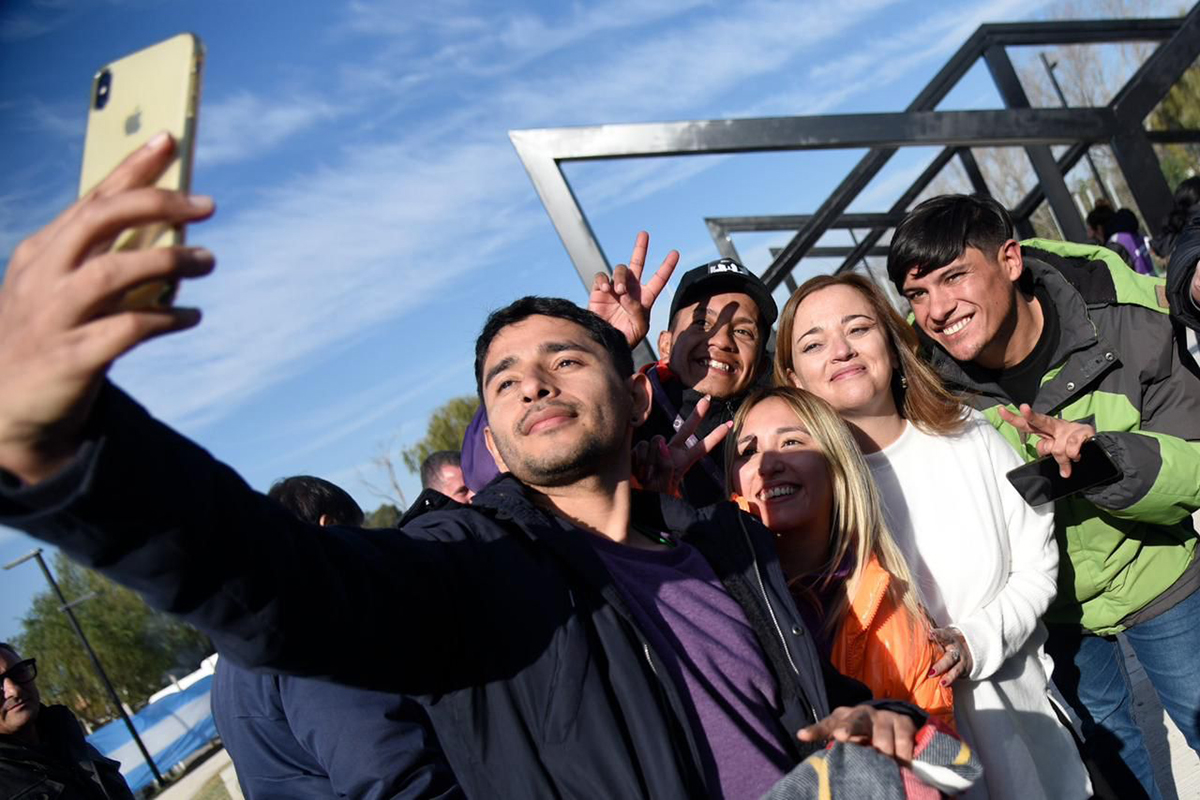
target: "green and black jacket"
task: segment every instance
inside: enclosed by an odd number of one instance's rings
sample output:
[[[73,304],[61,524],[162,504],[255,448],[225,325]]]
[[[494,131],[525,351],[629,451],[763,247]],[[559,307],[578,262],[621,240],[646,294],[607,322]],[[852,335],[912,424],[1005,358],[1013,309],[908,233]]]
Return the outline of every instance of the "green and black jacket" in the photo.
[[[1095,425],[1097,441],[1121,469],[1123,478],[1056,503],[1056,532],[1061,554],[1058,597],[1045,617],[1049,623],[1075,623],[1101,635],[1120,632],[1137,613],[1177,582],[1192,563],[1198,539],[1190,516],[1200,505],[1200,379],[1185,367],[1179,339],[1168,315],[1163,279],[1136,274],[1107,248],[1034,238],[1022,243],[1025,267],[1022,288],[1029,292],[1039,283],[1057,309],[1061,331],[1059,344],[1033,404],[1034,411]],[[974,379],[929,338],[922,336],[931,363],[951,388],[965,393],[1027,461],[1037,458],[1036,438],[1024,436],[998,416],[997,406],[1016,407],[996,383]]]

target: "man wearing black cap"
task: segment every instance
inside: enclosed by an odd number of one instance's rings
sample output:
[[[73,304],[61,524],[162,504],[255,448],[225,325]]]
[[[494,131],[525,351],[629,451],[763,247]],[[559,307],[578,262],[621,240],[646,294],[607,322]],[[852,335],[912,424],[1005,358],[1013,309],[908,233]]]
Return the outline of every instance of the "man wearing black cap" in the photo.
[[[742,265],[730,259],[720,259],[692,269],[683,275],[670,306],[670,328],[658,336],[660,361],[644,368],[654,389],[654,406],[648,421],[635,432],[637,441],[653,440],[658,435],[669,441],[705,396],[711,397],[709,408],[692,436],[699,441],[732,419],[743,398],[767,371],[766,344],[778,310],[765,284]],[[724,478],[723,443],[718,443],[688,471],[680,486],[681,495],[694,505],[703,506],[728,498]]]

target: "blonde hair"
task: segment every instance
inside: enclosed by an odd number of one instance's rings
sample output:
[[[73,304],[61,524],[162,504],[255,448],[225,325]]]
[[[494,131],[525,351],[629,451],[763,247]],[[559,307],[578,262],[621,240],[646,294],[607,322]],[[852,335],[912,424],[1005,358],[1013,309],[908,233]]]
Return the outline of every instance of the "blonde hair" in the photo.
[[[819,585],[828,585],[838,568],[850,559],[854,568],[831,608],[824,609],[826,633],[832,633],[846,616],[850,600],[872,555],[892,578],[888,591],[894,604],[907,610],[911,619],[927,623],[928,619],[916,593],[910,571],[884,520],[879,494],[868,467],[850,431],[830,404],[810,392],[788,386],[758,389],[746,399],[735,414],[733,428],[727,437],[725,466],[727,486],[735,486],[737,449],[733,444],[740,438],[747,416],[755,406],[769,399],[780,399],[791,409],[822,450],[830,476],[833,496],[833,516],[830,533],[830,556]],[[788,576],[789,586],[804,576]]]
[[[919,342],[916,332],[893,307],[873,281],[854,273],[812,277],[799,287],[788,300],[781,315],[778,329],[774,365],[774,380],[778,386],[791,386],[794,339],[794,318],[800,303],[815,292],[833,286],[847,286],[859,292],[870,304],[876,317],[881,323],[891,350],[897,355],[900,365],[894,372],[891,389],[896,408],[901,415],[927,434],[946,435],[960,432],[965,424],[966,410],[958,398],[946,389],[937,374],[918,354]]]

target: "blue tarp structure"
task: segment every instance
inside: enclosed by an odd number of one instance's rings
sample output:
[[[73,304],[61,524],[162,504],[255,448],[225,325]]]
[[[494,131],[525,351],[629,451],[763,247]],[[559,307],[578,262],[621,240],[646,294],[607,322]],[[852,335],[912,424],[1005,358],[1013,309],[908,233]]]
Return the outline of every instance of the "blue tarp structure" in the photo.
[[[207,675],[180,692],[165,696],[132,716],[134,726],[161,773],[166,773],[193,753],[209,744],[217,735],[210,704],[212,676]],[[102,754],[121,762],[121,771],[130,787],[135,792],[151,784],[154,778],[123,721],[118,719],[98,729],[87,738]]]

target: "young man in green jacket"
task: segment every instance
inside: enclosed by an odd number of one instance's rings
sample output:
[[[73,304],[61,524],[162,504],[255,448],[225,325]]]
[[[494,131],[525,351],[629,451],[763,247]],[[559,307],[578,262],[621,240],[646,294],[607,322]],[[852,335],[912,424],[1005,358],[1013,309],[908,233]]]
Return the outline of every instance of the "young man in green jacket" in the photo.
[[[1200,568],[1191,516],[1200,503],[1200,379],[1183,366],[1161,279],[1137,275],[1104,247],[1043,240],[1016,243],[1009,214],[992,199],[953,195],[934,198],[916,207],[895,231],[888,262],[888,275],[912,305],[915,323],[936,369],[951,388],[965,392],[1027,460],[1051,455],[1065,477],[1079,460],[1082,443],[1094,438],[1119,469],[1121,477],[1056,502],[1056,529],[1062,554],[1058,597],[1046,616],[1056,684],[1081,718],[1087,743],[1098,763],[1114,765],[1108,780],[1158,795],[1145,746],[1131,712],[1130,689],[1115,634],[1124,631],[1171,716],[1193,749],[1200,749],[1200,628],[1194,621],[1200,613]]]

